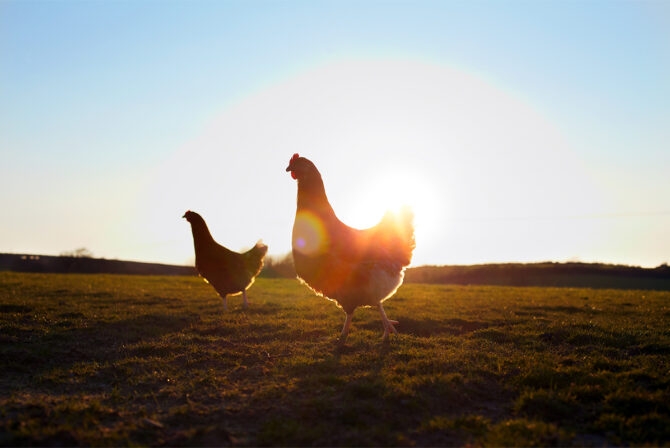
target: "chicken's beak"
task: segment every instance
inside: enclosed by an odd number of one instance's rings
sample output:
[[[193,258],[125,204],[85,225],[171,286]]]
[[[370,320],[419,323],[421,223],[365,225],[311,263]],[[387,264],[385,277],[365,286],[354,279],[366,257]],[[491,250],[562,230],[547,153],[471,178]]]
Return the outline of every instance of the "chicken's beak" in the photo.
[[[291,166],[291,164],[288,164],[290,165],[286,168],[286,172],[290,172],[291,176],[293,179],[297,179],[296,173],[293,170]]]

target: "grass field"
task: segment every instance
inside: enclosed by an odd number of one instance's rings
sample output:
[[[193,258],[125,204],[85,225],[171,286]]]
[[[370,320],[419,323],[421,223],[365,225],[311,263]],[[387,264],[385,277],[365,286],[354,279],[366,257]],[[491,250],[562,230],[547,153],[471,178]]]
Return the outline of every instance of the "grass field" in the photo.
[[[670,292],[421,285],[404,285],[385,307],[390,318],[399,320],[400,335],[382,344],[382,328],[377,311],[358,309],[346,347],[335,348],[344,315],[334,304],[316,296],[292,279],[259,279],[249,292],[251,309],[241,310],[241,298],[232,298],[227,314],[213,289],[195,277],[30,274],[0,273],[0,445],[185,445],[192,446],[215,445],[413,445],[538,446],[669,445],[670,437]]]

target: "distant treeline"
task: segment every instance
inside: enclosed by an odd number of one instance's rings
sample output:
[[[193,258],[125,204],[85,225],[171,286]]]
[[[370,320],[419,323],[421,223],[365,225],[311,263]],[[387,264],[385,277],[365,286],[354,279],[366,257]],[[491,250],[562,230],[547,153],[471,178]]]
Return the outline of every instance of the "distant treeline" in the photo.
[[[89,257],[67,256],[52,256],[17,254],[0,254],[0,270],[7,270],[21,272],[58,273],[89,273],[93,274],[100,273],[147,275],[197,275],[194,267],[127,261],[102,259]]]
[[[524,264],[511,263],[505,264],[488,264],[465,266],[425,266],[408,269],[405,278],[405,282],[420,283],[475,285],[538,286],[608,288],[623,289],[641,289],[670,290],[670,267],[666,264],[653,268],[645,268],[629,266],[594,263],[565,263],[545,262]]]
[[[545,262],[524,264],[515,263],[445,266],[423,266],[410,268],[406,271],[405,282],[412,283],[474,285],[569,287],[670,290],[670,268],[666,263],[654,268],[644,268],[631,266],[594,263],[567,263]],[[22,272],[83,273],[102,273],[148,275],[198,275],[194,267],[71,256],[51,256],[16,254],[0,254],[0,269]],[[264,269],[259,276],[270,278],[295,278],[295,273],[292,258],[289,254],[282,257],[266,257]]]
[[[594,288],[670,290],[670,268],[666,263],[654,269],[629,266],[594,263],[566,263],[545,262],[528,264],[516,263],[443,266],[423,266],[406,269],[405,283],[476,285],[581,287]],[[295,277],[291,254],[279,258],[267,257],[262,277]]]

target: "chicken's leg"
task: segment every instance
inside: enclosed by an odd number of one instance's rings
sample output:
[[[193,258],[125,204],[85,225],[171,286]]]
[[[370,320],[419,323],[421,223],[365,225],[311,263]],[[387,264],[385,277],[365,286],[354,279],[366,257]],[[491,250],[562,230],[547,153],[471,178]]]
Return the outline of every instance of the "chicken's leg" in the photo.
[[[347,312],[345,321],[339,341],[339,345],[344,345],[345,341],[346,341],[351,324],[353,316],[353,313],[348,313]]]
[[[394,325],[398,324],[398,321],[388,319],[384,309],[380,302],[378,306],[380,312],[384,328],[383,340],[387,342],[389,335],[390,330],[395,334],[397,334],[397,330],[395,329]]]
[[[247,297],[246,290],[243,290],[242,295],[243,293],[243,309],[247,309],[249,305],[248,302]]]
[[[227,299],[227,295],[224,295],[223,298],[223,305],[224,311],[226,311],[228,310]]]

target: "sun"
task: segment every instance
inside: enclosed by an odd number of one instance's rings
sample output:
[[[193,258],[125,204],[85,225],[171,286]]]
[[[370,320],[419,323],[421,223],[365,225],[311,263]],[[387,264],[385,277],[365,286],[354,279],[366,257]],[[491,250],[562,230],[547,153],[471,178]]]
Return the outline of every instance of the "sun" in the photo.
[[[442,216],[446,211],[446,200],[437,197],[437,189],[432,180],[421,173],[413,171],[405,166],[395,165],[376,171],[361,182],[361,184],[344,196],[336,195],[344,199],[334,205],[339,218],[348,225],[361,229],[372,227],[378,224],[387,211],[396,212],[403,207],[409,207],[414,214],[415,236],[418,245],[429,243],[439,231],[439,224],[442,220]]]

